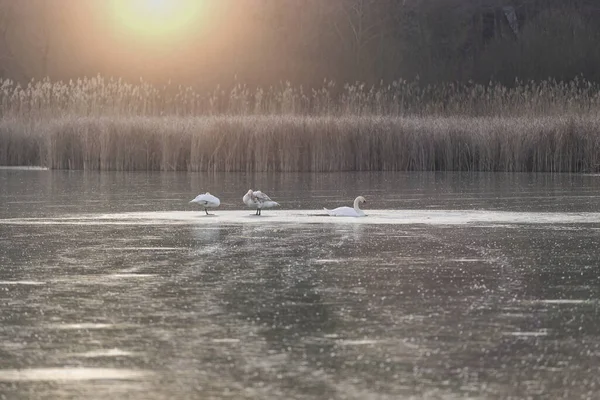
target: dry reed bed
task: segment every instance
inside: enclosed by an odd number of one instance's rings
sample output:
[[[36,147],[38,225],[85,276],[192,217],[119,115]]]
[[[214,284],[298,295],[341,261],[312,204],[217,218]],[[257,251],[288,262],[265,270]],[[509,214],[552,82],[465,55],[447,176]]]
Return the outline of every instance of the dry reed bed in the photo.
[[[255,116],[172,117],[64,117],[47,120],[4,118],[0,120],[0,165],[40,165],[58,169],[228,171],[296,171],[427,170],[573,172],[600,170],[600,117],[587,115],[570,117],[501,117],[349,117]]]
[[[61,115],[94,116],[159,116],[170,115],[185,116],[244,115],[305,115],[320,116],[371,115],[404,116],[408,115],[435,116],[467,115],[472,116],[522,116],[563,114],[583,115],[600,110],[600,85],[580,78],[567,82],[549,80],[538,82],[516,82],[511,88],[500,84],[442,83],[435,85],[423,85],[418,81],[399,80],[389,83],[369,86],[361,83],[338,85],[331,81],[324,81],[320,88],[308,89],[285,82],[265,88],[235,84],[227,88],[218,86],[208,91],[201,91],[195,88],[172,85],[155,86],[143,81],[133,84],[118,80],[98,76],[68,82],[34,81],[22,86],[10,80],[0,80],[0,116],[27,119],[54,118]]]

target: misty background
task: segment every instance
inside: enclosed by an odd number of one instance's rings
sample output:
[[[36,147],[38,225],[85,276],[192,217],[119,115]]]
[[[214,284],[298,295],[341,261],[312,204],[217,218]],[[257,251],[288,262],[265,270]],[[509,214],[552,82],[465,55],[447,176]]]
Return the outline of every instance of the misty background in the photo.
[[[325,78],[339,83],[359,81],[371,84],[399,79],[418,80],[424,84],[454,81],[486,83],[490,81],[511,85],[516,80],[569,80],[581,75],[591,81],[600,81],[600,21],[600,5],[594,0],[241,0],[198,0],[203,3],[189,28],[175,34],[151,37],[133,34],[120,24],[113,8],[107,0],[0,0],[0,78],[21,82],[48,77],[52,80],[65,80],[98,74],[132,80],[142,79],[154,83],[171,82],[199,87],[210,87],[238,82],[262,86],[288,81],[295,85],[321,86]]]

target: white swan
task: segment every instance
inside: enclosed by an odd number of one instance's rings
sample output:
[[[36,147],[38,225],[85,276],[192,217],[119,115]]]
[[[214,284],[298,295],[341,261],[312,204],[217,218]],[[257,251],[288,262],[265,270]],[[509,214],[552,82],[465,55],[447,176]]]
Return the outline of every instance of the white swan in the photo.
[[[220,199],[213,195],[212,195],[208,192],[204,193],[206,194],[201,194],[196,197],[192,200],[191,199],[190,203],[195,203],[199,204],[204,207],[206,214],[206,215],[210,215],[207,210],[209,208],[215,208],[219,206],[220,204]]]
[[[243,202],[250,208],[257,210],[256,215],[261,215],[261,209],[266,208],[270,208],[275,207],[280,205],[276,202],[271,200],[269,196],[260,191],[253,191],[251,188],[243,197]]]
[[[332,210],[325,208],[323,209],[331,216],[338,216],[359,217],[367,216],[359,207],[361,203],[366,203],[365,197],[359,196],[354,200],[353,208],[345,206],[336,208]]]

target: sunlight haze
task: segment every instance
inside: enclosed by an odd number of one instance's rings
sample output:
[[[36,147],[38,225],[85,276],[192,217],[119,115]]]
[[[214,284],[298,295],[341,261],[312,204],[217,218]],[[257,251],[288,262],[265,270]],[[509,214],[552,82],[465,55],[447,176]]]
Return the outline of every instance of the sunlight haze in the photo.
[[[193,24],[197,22],[199,14],[204,2],[201,0],[112,0],[112,6],[115,16],[119,23],[136,34],[166,40],[170,36],[183,33],[191,28]]]

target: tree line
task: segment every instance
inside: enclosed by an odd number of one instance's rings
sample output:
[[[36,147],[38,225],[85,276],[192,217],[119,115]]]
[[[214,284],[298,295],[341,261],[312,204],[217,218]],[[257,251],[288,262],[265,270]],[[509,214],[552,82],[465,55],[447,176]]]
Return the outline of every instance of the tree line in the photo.
[[[364,82],[368,85],[404,79],[425,85],[443,82],[496,82],[511,86],[516,81],[553,79],[569,81],[579,75],[589,81],[600,82],[600,3],[591,0],[206,0],[203,14],[185,36],[170,40],[151,42],[128,34],[118,27],[105,0],[0,0],[0,78],[23,82],[48,76],[55,81],[99,74],[132,80],[141,78],[158,83],[170,81],[185,85],[213,87],[218,83],[225,86],[241,83],[262,86],[277,85],[288,81],[308,88],[322,86],[324,79],[344,83]]]

